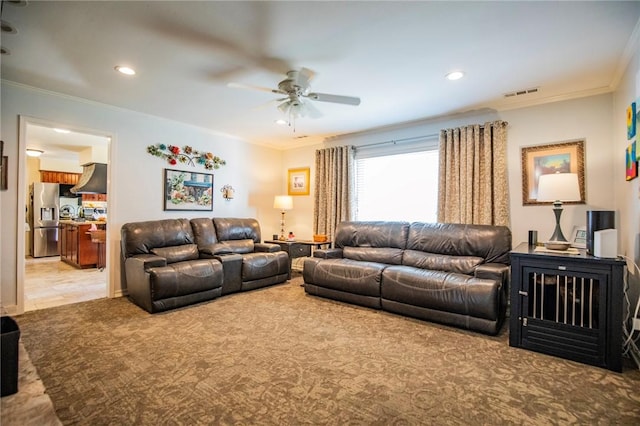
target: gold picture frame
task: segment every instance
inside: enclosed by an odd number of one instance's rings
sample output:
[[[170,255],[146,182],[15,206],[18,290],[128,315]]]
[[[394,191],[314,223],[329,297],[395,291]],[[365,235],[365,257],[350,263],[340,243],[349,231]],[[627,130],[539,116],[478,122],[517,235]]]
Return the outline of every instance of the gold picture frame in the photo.
[[[300,168],[288,169],[288,195],[294,196],[301,195],[309,195],[310,191],[310,167]]]
[[[580,201],[573,201],[563,202],[563,204],[585,204],[586,200],[585,189],[585,172],[584,139],[529,147],[523,147],[521,159],[522,163],[522,191],[523,205],[549,205],[553,202],[537,202],[538,179],[540,175],[559,172],[564,173],[576,173],[578,177],[580,193]]]

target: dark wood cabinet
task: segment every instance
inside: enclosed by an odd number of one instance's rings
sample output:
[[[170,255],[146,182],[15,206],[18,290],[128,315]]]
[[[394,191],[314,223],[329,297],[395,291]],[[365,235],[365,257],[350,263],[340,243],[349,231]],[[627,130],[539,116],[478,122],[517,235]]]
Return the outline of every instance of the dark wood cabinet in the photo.
[[[511,305],[509,345],[540,352],[621,372],[622,368],[622,321],[624,260],[599,258],[589,255],[582,249],[578,255],[539,252],[524,242],[511,252]]]
[[[320,248],[323,246],[331,247],[331,241],[324,242],[306,241],[291,241],[269,240],[264,242],[267,243],[276,244],[280,245],[281,249],[287,253],[289,257],[290,272],[292,268],[293,259],[303,257],[308,257],[312,255],[312,248]]]
[[[99,261],[99,245],[92,241],[91,235],[88,233],[91,226],[90,224],[80,224],[61,224],[61,231],[60,246],[61,260],[74,266],[81,268],[97,267]],[[99,225],[99,228],[104,229],[104,225]]]

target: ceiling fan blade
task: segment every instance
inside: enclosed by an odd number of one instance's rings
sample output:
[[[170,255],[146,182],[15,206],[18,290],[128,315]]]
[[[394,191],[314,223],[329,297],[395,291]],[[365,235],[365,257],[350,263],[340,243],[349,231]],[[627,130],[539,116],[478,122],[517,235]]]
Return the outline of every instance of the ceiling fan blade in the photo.
[[[309,85],[312,79],[315,77],[316,73],[313,71],[307,68],[302,67],[298,72],[297,75],[297,79],[296,83],[301,87],[304,88],[308,88]]]
[[[310,93],[305,97],[318,101],[344,104],[356,106],[360,104],[360,98],[347,96],[336,95],[320,93]]]
[[[226,85],[231,88],[236,88],[254,90],[264,91],[266,92],[282,94],[286,94],[286,93],[280,90],[276,89],[272,89],[264,87],[244,84],[231,82]]]

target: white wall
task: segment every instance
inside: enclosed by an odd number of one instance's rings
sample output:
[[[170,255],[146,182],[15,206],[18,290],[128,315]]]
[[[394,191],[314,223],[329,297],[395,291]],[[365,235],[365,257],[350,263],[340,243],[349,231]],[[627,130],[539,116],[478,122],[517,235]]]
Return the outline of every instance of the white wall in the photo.
[[[225,217],[255,217],[263,224],[278,216],[272,207],[274,195],[282,191],[282,152],[222,136],[211,131],[160,118],[53,93],[17,85],[2,80],[1,138],[5,141],[4,154],[9,157],[8,191],[0,191],[0,265],[1,283],[0,304],[10,312],[16,309],[19,273],[18,268],[19,260],[16,255],[21,244],[16,238],[20,211],[25,206],[17,204],[24,187],[18,187],[20,181],[25,183],[26,156],[19,149],[19,115],[27,116],[56,123],[73,130],[94,130],[112,136],[109,163],[109,202],[108,243],[109,281],[116,294],[121,290],[119,256],[119,232],[122,225],[127,222],[167,218],[212,216]],[[164,212],[162,200],[164,168],[205,171],[203,167],[172,166],[146,152],[146,146],[157,143],[174,144],[180,146],[189,145],[196,149],[209,151],[226,160],[227,165],[214,171],[214,212]],[[220,187],[230,183],[235,189],[235,200],[223,201]],[[24,237],[24,225],[20,223],[20,239]],[[268,236],[272,230],[263,229],[264,236]]]
[[[560,142],[578,139],[585,139],[585,173],[586,205],[564,205],[561,221],[562,230],[566,237],[570,236],[573,226],[586,225],[586,211],[594,209],[615,209],[614,195],[611,189],[614,183],[614,162],[615,154],[611,144],[612,128],[610,117],[612,108],[612,94],[596,96],[501,112],[500,117],[509,122],[508,133],[508,158],[511,224],[514,246],[518,243],[527,241],[527,230],[538,230],[538,238],[543,241],[549,239],[555,227],[555,217],[550,206],[523,206],[521,152],[522,147]]]
[[[615,205],[619,215],[616,219],[620,230],[618,234],[619,244],[619,253],[633,260],[636,264],[640,264],[640,177],[628,182],[625,179],[625,151],[630,142],[627,138],[626,125],[626,109],[633,101],[640,102],[640,54],[637,49],[618,88],[614,94],[612,114],[613,134],[611,145],[615,154],[614,177],[614,183],[611,187],[615,195]],[[629,282],[629,291],[631,303],[631,310],[635,309],[636,302],[640,296],[640,272],[628,262],[630,275]],[[640,135],[637,134],[635,140],[640,142]]]
[[[313,235],[313,214],[315,187],[315,150],[323,148],[322,144],[315,145],[286,150],[283,153],[283,183],[282,194],[287,194],[287,183],[288,169],[293,169],[310,167],[310,195],[300,195],[293,196],[293,210],[286,213],[286,232],[293,231],[297,238],[311,240]]]

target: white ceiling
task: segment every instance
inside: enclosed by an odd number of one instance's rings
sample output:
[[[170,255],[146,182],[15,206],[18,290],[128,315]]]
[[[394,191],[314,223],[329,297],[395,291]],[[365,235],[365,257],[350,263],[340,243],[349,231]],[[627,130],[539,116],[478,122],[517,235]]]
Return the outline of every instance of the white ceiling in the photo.
[[[284,149],[321,141],[324,137],[484,108],[502,109],[613,91],[640,37],[640,2],[595,2],[217,2],[29,1],[25,5],[3,4],[2,19],[17,28],[17,34],[3,33],[1,43],[11,54],[2,56],[1,70],[3,79],[197,125],[237,138]],[[362,103],[357,107],[319,102],[313,104],[325,115],[320,119],[298,118],[295,128],[273,124],[282,115],[271,101],[282,96],[266,92],[229,88],[226,83],[233,82],[275,88],[287,70],[302,67],[316,71],[312,91],[361,97]],[[113,71],[116,65],[132,65],[138,75],[129,78]],[[463,69],[466,78],[455,82],[445,80],[446,72]],[[538,87],[537,93],[507,98],[503,94]]]

